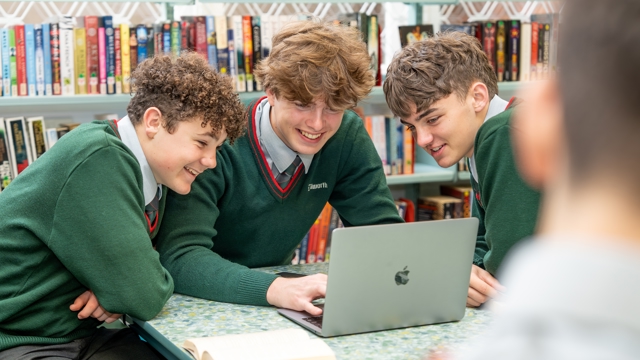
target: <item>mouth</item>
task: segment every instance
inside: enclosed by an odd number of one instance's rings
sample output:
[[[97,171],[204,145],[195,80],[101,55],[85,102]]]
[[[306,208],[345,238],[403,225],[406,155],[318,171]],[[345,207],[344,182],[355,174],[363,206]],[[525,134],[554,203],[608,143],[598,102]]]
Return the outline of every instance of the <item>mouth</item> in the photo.
[[[301,135],[310,140],[316,140],[321,137],[322,133],[314,134],[302,130],[298,130]]]
[[[195,177],[196,176],[200,174],[200,172],[192,168],[185,166],[184,169]]]
[[[432,156],[436,156],[440,154],[442,154],[441,153],[443,149],[446,145],[444,144],[436,147],[433,147],[429,148],[429,152],[430,152]]]

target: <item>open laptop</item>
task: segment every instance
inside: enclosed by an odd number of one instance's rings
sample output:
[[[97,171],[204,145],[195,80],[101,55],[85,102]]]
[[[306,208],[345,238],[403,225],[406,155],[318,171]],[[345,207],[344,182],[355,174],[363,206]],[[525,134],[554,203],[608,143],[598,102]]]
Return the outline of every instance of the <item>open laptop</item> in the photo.
[[[320,336],[326,337],[414,326],[462,320],[464,314],[478,226],[477,218],[458,219],[342,228],[333,231],[331,241],[331,258],[329,264],[327,289],[322,317],[315,317],[305,312],[279,308],[279,313]]]

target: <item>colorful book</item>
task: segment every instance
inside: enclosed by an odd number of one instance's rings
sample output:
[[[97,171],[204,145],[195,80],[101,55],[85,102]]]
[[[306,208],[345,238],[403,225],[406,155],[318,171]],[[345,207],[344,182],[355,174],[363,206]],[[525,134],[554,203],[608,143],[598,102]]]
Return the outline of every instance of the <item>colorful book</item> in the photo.
[[[15,37],[16,58],[17,80],[18,87],[17,96],[28,96],[27,79],[26,47],[25,29],[24,25],[14,25]]]
[[[171,52],[174,56],[178,56],[180,55],[181,45],[181,23],[178,21],[173,21],[171,24],[171,31],[170,35],[171,45]]]
[[[11,181],[13,179],[11,162],[10,161],[9,145],[6,131],[5,126],[4,118],[0,117],[0,189],[4,189]]]
[[[426,39],[433,35],[433,25],[427,24],[421,24],[423,25],[400,26],[398,28],[399,33],[400,37],[401,47],[404,47],[409,44]]]
[[[510,20],[508,28],[508,55],[506,61],[508,65],[507,65],[506,69],[509,74],[505,73],[505,81],[518,81],[520,71],[519,67],[520,61],[520,42],[521,32],[520,25],[521,25],[519,20]]]
[[[217,48],[216,39],[215,19],[214,16],[206,16],[206,23],[207,45],[207,56],[209,64],[215,69],[218,70]]]
[[[367,46],[369,55],[371,60],[370,65],[374,75],[374,79],[377,79],[380,71],[378,64],[379,59],[381,54],[379,52],[378,33],[379,35],[378,19],[376,15],[369,15],[368,18],[368,23],[367,27],[368,35]]]
[[[60,64],[60,31],[58,22],[50,23],[50,37],[51,57],[52,79],[52,85],[53,95],[61,95],[62,93],[61,71]]]
[[[233,30],[233,42],[235,51],[236,75],[236,91],[241,92],[247,92],[246,75],[244,64],[244,41],[243,34],[242,15],[235,15],[230,17],[229,28]]]
[[[122,94],[122,71],[121,48],[121,30],[120,26],[114,26],[114,42],[115,64],[115,94]]]
[[[98,25],[99,21],[97,16],[85,16],[84,21],[85,25],[86,49],[86,74],[88,81],[87,94],[99,94],[100,92],[99,86],[100,80],[99,81],[100,62],[99,58],[100,54],[99,50],[98,29]]]
[[[504,77],[506,62],[507,50],[506,52],[507,40],[507,33],[505,21],[500,20],[496,22],[496,70],[497,74],[498,82],[504,81]]]
[[[155,46],[154,37],[155,35],[154,28],[151,24],[146,26],[147,39],[146,54],[146,58],[151,58],[154,56],[155,52]]]
[[[539,31],[539,27],[537,22],[531,22],[531,43],[530,64],[531,68],[530,72],[531,72],[530,78],[534,81],[538,79],[537,76],[537,63],[538,57]]]
[[[43,44],[44,66],[44,95],[53,95],[52,78],[52,62],[51,39],[51,31],[49,22],[42,24]]]
[[[39,116],[40,117],[31,117],[27,118],[27,127],[29,135],[29,139],[30,151],[32,155],[33,161],[34,161],[44,154],[47,150],[45,136],[44,132],[45,128],[44,121],[43,117]]]
[[[107,94],[115,94],[115,41],[113,21],[113,16],[104,16],[103,18],[104,22],[105,34],[106,63],[107,89]]]
[[[233,28],[228,28],[226,32],[228,40],[227,42],[228,64],[228,69],[227,74],[232,78],[232,84],[234,91],[238,91],[237,87],[239,82],[237,80],[238,77],[237,72],[237,62],[235,58],[236,57],[235,46],[235,41],[233,32],[234,32]],[[232,22],[229,22],[229,25],[232,26]]]
[[[120,37],[121,61],[122,83],[122,92],[126,94],[130,94],[130,79],[131,69],[130,46],[130,30],[128,24],[120,24]]]
[[[224,74],[228,74],[229,59],[228,50],[227,27],[227,21],[226,16],[215,16],[216,39],[217,41],[218,69],[219,73]]]
[[[74,29],[75,41],[74,55],[75,61],[74,67],[75,71],[75,94],[87,94],[87,72],[86,33],[86,29],[83,27],[78,27]]]
[[[29,96],[37,96],[36,87],[36,62],[35,55],[36,51],[35,30],[33,24],[24,24],[25,34],[26,58],[27,92]]]
[[[107,68],[106,43],[104,23],[103,17],[98,17],[98,48],[99,70],[98,74],[99,82],[99,90],[100,94],[107,94]]]
[[[252,16],[242,16],[243,51],[245,72],[246,84],[246,91],[250,92],[254,91],[254,84],[253,69],[254,61],[253,38]]]
[[[193,28],[195,52],[199,53],[203,58],[207,59],[208,55],[207,33],[206,24],[206,16],[195,16],[194,21]]]
[[[130,71],[131,74],[134,71],[137,66],[138,62],[138,48],[137,37],[136,33],[135,28],[131,29],[130,30],[129,43]]]
[[[163,24],[162,28],[163,50],[164,54],[171,54],[171,23],[167,23],[169,22]]]
[[[262,52],[261,57],[263,59],[268,57],[270,53],[272,45],[272,39],[274,32],[274,19],[272,15],[261,15],[260,19],[261,37],[261,48]]]
[[[254,89],[257,91],[262,91],[263,89],[262,85],[253,74],[253,70],[258,63],[262,60],[262,47],[261,20],[260,16],[252,16],[252,41],[253,45],[252,74],[254,85]]]
[[[137,63],[139,64],[143,62],[143,61],[147,59],[147,46],[148,38],[147,29],[145,25],[140,24],[136,26],[137,53]]]
[[[35,60],[36,82],[36,95],[41,96],[45,95],[45,72],[44,47],[43,26],[40,24],[34,24],[35,40]]]
[[[11,52],[10,47],[9,34],[10,30],[6,28],[0,28],[0,46],[2,49],[2,68],[3,96],[11,96],[11,90],[12,86],[11,81],[11,65],[10,56]]]
[[[74,53],[74,47],[73,18],[70,16],[63,16],[59,22],[60,42],[60,71],[62,86],[62,95],[75,95],[75,75],[74,64],[75,60]]]
[[[15,179],[31,162],[31,156],[27,145],[28,143],[26,131],[26,126],[24,117],[14,117],[5,119],[6,136],[8,141],[9,155],[12,168],[11,170]]]

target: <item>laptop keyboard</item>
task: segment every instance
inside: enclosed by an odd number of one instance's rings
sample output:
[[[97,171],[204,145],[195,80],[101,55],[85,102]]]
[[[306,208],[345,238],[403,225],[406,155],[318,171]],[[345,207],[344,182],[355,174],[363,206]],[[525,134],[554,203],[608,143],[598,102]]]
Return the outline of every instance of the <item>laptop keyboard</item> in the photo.
[[[301,319],[312,324],[320,328],[322,328],[322,324],[323,316],[321,315],[317,316],[315,316],[303,318]],[[324,304],[319,304],[315,305],[315,306],[322,309],[324,308]]]

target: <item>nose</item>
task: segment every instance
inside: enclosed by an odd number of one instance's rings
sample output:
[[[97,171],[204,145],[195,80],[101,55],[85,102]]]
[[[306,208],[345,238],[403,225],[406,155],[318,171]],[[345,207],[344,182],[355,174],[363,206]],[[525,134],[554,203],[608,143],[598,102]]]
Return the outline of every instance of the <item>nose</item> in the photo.
[[[215,150],[212,154],[203,156],[200,161],[202,165],[207,167],[208,168],[215,168],[217,164],[216,159],[216,152]]]
[[[312,112],[310,119],[307,120],[306,125],[311,129],[315,131],[319,131],[323,128],[324,124],[323,112],[323,108],[318,106],[316,110]]]
[[[423,129],[417,128],[414,134],[414,137],[416,141],[416,142],[420,147],[425,148],[430,144],[431,144],[433,140],[433,135],[428,131]]]

